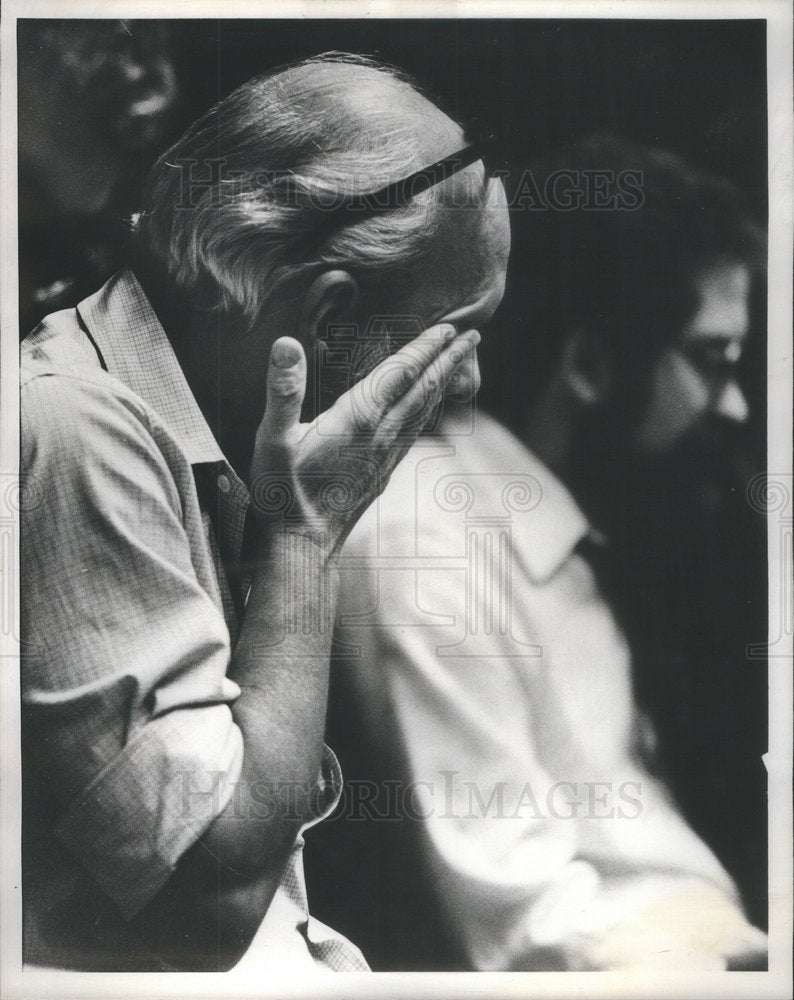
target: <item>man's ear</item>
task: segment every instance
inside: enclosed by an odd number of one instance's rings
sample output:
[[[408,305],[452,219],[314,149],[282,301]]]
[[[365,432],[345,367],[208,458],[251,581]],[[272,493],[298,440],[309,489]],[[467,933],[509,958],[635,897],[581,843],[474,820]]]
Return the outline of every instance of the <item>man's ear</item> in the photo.
[[[583,327],[573,331],[566,340],[561,363],[561,373],[564,382],[573,397],[583,406],[593,406],[605,400],[611,390],[612,373],[606,345],[601,334]]]
[[[359,289],[356,281],[349,272],[342,270],[330,270],[322,273],[314,279],[307,292],[300,309],[298,335],[302,343],[308,347],[319,339],[324,340],[329,338],[328,328],[335,323],[348,326],[352,322],[359,297]]]

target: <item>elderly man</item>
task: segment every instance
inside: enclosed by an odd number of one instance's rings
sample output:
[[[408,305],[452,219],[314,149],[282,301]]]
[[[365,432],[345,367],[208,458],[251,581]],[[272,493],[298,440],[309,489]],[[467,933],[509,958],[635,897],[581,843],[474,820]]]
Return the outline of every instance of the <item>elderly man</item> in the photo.
[[[546,176],[568,189],[567,203],[523,216],[517,240],[526,239],[515,311],[527,306],[508,346],[500,344],[502,376],[490,395],[512,418],[516,436],[484,413],[464,408],[415,445],[382,497],[359,523],[344,548],[338,638],[345,657],[339,690],[354,692],[367,731],[363,749],[349,715],[350,699],[335,707],[333,733],[347,734],[353,795],[345,815],[359,824],[334,823],[316,836],[359,837],[364,880],[382,908],[370,904],[359,920],[350,902],[317,899],[344,927],[367,933],[376,967],[462,967],[482,970],[747,967],[764,961],[766,936],[746,920],[732,879],[677,809],[653,764],[653,732],[633,700],[631,655],[612,602],[614,575],[605,570],[611,539],[634,514],[632,477],[710,427],[742,423],[748,410],[735,376],[748,333],[748,296],[757,243],[730,190],[665,155],[603,141],[580,147]],[[598,176],[597,204],[584,198]],[[410,937],[415,921],[423,921],[421,937]]]
[[[328,813],[339,794],[339,765],[322,742],[339,546],[447,390],[465,396],[476,388],[476,327],[487,320],[502,296],[510,240],[503,194],[458,126],[397,74],[365,59],[334,55],[314,58],[248,82],[193,126],[155,165],[146,189],[131,265],[78,307],[49,316],[23,344],[22,441],[24,472],[48,499],[27,511],[23,527],[24,909],[26,962],[82,969],[224,969],[244,957],[255,968],[367,968],[356,947],[308,916],[302,865],[303,830]],[[308,373],[305,352],[310,353],[316,393],[325,389],[324,373],[376,368],[310,424],[299,423]],[[389,358],[401,316],[419,335]]]

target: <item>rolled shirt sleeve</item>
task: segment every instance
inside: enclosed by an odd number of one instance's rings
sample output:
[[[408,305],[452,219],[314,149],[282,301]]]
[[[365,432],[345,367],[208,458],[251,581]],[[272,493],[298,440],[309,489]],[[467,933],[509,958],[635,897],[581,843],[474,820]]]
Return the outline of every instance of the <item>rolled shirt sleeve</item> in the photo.
[[[22,530],[23,709],[26,731],[26,768],[55,806],[55,834],[128,919],[147,904],[168,879],[179,859],[228,804],[242,765],[243,743],[229,707],[240,691],[226,676],[231,648],[209,553],[202,541],[201,515],[188,462],[163,425],[155,425],[137,396],[100,372],[82,374],[42,374],[27,381],[22,390],[23,470],[41,501],[24,511]]]

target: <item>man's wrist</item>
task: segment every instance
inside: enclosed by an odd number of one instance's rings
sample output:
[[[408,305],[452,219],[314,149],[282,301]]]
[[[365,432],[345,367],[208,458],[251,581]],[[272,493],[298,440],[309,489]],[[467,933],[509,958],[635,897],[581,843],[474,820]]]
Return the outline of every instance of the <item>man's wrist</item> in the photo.
[[[305,564],[308,560],[314,568],[324,573],[330,573],[335,580],[338,576],[337,567],[339,546],[334,543],[330,532],[308,525],[280,525],[276,528],[260,523],[257,542],[259,564],[275,560],[286,560],[291,562],[298,558]]]

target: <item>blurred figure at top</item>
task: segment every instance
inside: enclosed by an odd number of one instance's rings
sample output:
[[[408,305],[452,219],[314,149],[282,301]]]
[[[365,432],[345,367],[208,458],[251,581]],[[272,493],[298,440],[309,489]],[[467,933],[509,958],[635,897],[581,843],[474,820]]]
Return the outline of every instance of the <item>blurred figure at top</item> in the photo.
[[[119,267],[129,231],[128,217],[138,208],[142,181],[172,127],[179,92],[170,51],[167,26],[156,20],[50,20],[28,19],[19,21],[19,142],[20,322],[22,336],[48,312],[75,304]]]

